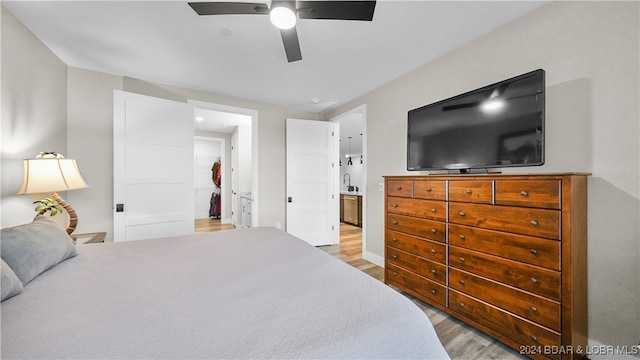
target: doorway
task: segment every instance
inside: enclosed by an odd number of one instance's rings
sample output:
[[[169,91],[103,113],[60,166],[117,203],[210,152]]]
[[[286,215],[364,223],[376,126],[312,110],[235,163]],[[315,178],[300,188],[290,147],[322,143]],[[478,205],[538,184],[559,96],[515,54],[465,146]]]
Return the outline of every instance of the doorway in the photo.
[[[209,161],[213,163],[219,160],[219,180],[217,185],[214,178],[215,172],[210,164],[206,181],[210,191],[206,200],[204,195],[197,197],[196,209],[205,206],[211,209],[211,199],[218,204],[219,210],[212,216],[202,217],[202,211],[198,212],[195,220],[196,232],[204,232],[220,230],[244,226],[257,226],[257,132],[251,130],[257,127],[257,111],[191,100],[188,102],[194,106],[194,138],[207,140],[218,144],[218,149],[211,149]],[[249,197],[253,202],[248,205],[253,215],[249,224],[242,221],[242,213],[238,210],[243,208],[240,202],[241,196],[244,202]]]
[[[366,127],[366,105],[361,105],[329,120],[339,124],[340,128],[340,179],[339,177],[341,200],[341,223],[358,226],[362,229],[362,255],[364,259],[368,259],[366,247],[366,227],[367,221],[366,210],[367,178]],[[343,229],[349,228],[341,225],[341,238],[344,238]]]
[[[228,141],[223,134],[211,133],[206,136],[202,132],[198,132],[201,134],[194,137],[194,171],[195,215],[195,232],[206,232],[215,231],[212,229],[221,229],[228,223],[226,215],[227,209],[222,204],[222,194],[224,194],[226,189],[226,184],[217,179],[217,175],[222,173],[219,168],[221,164],[226,164],[228,158],[226,149]]]

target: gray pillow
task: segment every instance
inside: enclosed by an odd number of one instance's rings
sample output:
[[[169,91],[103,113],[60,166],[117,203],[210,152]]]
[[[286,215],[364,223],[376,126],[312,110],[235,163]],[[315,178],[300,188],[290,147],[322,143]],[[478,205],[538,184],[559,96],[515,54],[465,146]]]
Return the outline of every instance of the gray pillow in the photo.
[[[21,281],[25,285],[42,273],[53,267],[59,263],[77,254],[72,240],[59,223],[47,216],[39,216],[31,223],[8,228],[1,230],[0,252],[2,258],[15,273]]]
[[[6,263],[3,259],[2,261],[0,275],[0,279],[1,301],[12,297],[21,293],[23,289],[23,285],[14,272]]]

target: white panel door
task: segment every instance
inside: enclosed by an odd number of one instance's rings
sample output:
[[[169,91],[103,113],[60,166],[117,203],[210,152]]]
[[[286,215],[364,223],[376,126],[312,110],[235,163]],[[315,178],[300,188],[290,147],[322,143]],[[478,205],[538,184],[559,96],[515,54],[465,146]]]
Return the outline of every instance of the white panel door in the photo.
[[[286,220],[286,231],[316,246],[335,244],[339,243],[339,182],[338,177],[339,137],[337,124],[330,122],[293,119],[286,119],[286,191],[287,197]]]
[[[187,104],[114,90],[114,241],[120,241],[191,234],[194,230],[193,154],[194,150],[193,108]]]

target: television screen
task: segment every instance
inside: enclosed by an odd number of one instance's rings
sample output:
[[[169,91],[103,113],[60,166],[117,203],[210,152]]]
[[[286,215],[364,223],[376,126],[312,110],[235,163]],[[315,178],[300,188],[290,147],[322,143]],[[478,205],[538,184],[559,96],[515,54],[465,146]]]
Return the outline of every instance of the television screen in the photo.
[[[542,165],[544,161],[544,131],[545,75],[544,70],[540,69],[444,100],[412,110],[408,112],[407,169],[412,171],[447,169],[464,171],[468,169]]]

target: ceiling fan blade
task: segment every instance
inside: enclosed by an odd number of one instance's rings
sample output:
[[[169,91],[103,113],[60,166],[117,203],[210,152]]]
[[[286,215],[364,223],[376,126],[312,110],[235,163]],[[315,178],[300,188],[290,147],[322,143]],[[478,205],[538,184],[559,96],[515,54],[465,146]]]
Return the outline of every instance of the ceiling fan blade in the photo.
[[[295,25],[293,28],[285,30],[280,30],[285,50],[286,55],[289,63],[301,60],[302,58],[301,51]]]
[[[376,1],[309,1],[299,0],[297,3],[298,17],[301,19],[324,19],[347,20],[372,21],[376,3]]]
[[[189,5],[198,15],[219,15],[242,14],[254,14],[265,15],[269,14],[269,9],[266,4],[260,3],[230,2],[190,2]]]

